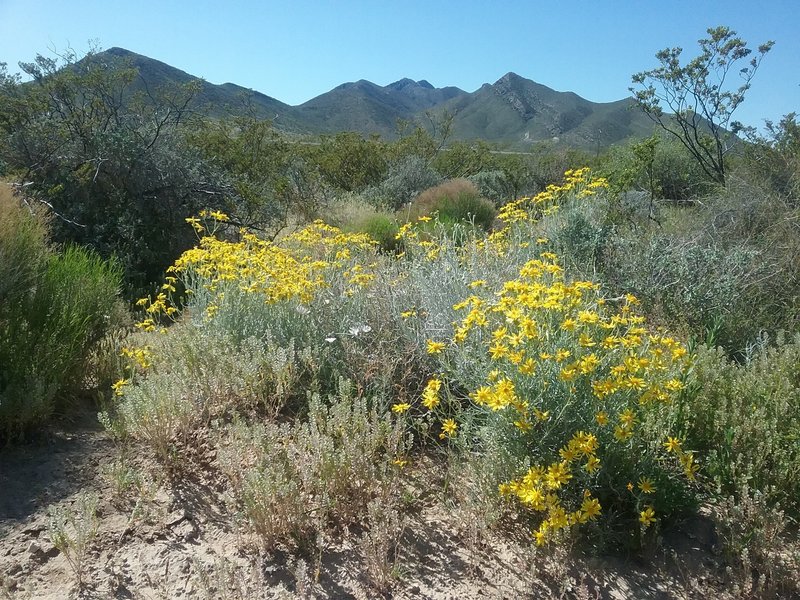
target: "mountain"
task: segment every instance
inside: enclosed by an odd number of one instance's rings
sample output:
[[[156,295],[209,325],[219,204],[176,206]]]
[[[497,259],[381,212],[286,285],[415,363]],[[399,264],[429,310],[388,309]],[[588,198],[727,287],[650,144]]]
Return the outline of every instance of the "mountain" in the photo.
[[[631,137],[644,137],[652,132],[653,124],[635,105],[633,98],[610,103],[593,103],[571,92],[559,92],[513,73],[508,73],[493,84],[485,84],[474,93],[449,101],[442,108],[456,115],[453,125],[453,135],[459,139],[483,139],[517,146],[535,141],[554,140],[569,146],[587,148],[599,145],[604,147]]]
[[[293,107],[267,95],[230,83],[215,85],[160,61],[117,47],[112,48],[92,55],[86,59],[95,62],[108,62],[113,65],[128,65],[137,69],[140,77],[131,84],[134,92],[146,89],[152,90],[171,85],[183,85],[194,82],[200,82],[201,88],[195,99],[196,107],[207,110],[212,117],[220,117],[232,114],[243,114],[248,111],[260,118],[271,119],[275,122],[281,121],[281,127],[288,131],[303,131],[303,126],[294,119]]]
[[[410,79],[403,79],[383,87],[365,80],[343,84],[296,107],[298,118],[312,130],[322,133],[334,133],[340,131],[358,131],[365,134],[377,133],[389,138],[395,136],[398,119],[413,120],[416,116],[445,102],[469,94],[455,87],[435,88],[425,80],[417,82]]]
[[[304,134],[330,134],[342,131],[356,131],[365,135],[378,134],[387,139],[395,138],[398,120],[425,122],[424,113],[453,115],[453,140],[484,140],[516,149],[529,148],[532,142],[545,141],[586,149],[600,149],[627,139],[648,136],[653,130],[653,123],[636,107],[632,97],[609,103],[594,103],[571,92],[559,92],[513,73],[508,73],[492,84],[485,84],[472,93],[453,87],[436,88],[425,80],[416,81],[405,78],[385,86],[362,80],[343,84],[298,106],[291,106],[264,94],[230,83],[215,85],[161,62],[118,47],[92,55],[91,60],[123,60],[139,70],[138,87],[151,89],[165,85],[201,81],[201,89],[196,100],[214,117],[250,111],[260,118],[270,118],[277,128],[289,133]]]

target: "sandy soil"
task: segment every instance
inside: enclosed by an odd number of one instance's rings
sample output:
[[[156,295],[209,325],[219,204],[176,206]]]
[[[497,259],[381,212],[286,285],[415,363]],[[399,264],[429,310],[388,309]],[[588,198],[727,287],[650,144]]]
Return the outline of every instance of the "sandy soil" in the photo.
[[[575,558],[564,553],[536,556],[526,539],[514,540],[482,527],[471,513],[455,505],[438,491],[419,496],[407,513],[399,547],[397,573],[388,589],[378,590],[366,575],[360,532],[356,528],[332,533],[322,542],[323,550],[301,558],[287,551],[262,553],[215,482],[190,478],[177,483],[149,482],[146,502],[115,498],[106,471],[118,456],[117,450],[89,412],[76,424],[55,426],[35,442],[0,450],[0,598],[200,598],[417,598],[469,600],[483,598],[671,598],[718,597],[724,583],[724,571],[714,549],[713,527],[700,517],[665,535],[653,557]],[[82,586],[66,557],[52,543],[48,528],[48,509],[58,506],[74,506],[84,489],[99,495],[97,536],[89,547]]]

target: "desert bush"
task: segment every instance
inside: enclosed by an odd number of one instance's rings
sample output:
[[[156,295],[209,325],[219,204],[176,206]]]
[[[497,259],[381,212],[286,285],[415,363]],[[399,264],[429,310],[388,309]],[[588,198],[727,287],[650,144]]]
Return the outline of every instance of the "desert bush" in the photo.
[[[751,143],[744,148],[744,169],[750,178],[760,181],[781,196],[793,201],[795,208],[800,197],[800,124],[795,113],[789,113],[777,123],[766,121],[766,135],[759,135],[753,131],[749,137]]]
[[[560,257],[566,273],[579,278],[601,278],[609,251],[618,235],[618,228],[612,220],[608,218],[608,199],[598,198],[590,203],[567,203],[558,211],[541,220],[538,226],[538,235],[547,240],[549,248]]]
[[[683,239],[655,233],[642,239],[618,238],[618,245],[613,249],[616,274],[610,269],[611,265],[605,265],[614,287],[632,292],[640,297],[648,310],[661,316],[662,322],[685,327],[697,337],[704,340],[710,331],[715,337],[716,342],[733,352],[741,350],[759,331],[746,325],[755,323],[751,313],[758,308],[751,302],[758,289],[747,289],[764,274],[764,266],[758,249],[739,246],[723,247],[693,239]]]
[[[603,156],[598,170],[608,178],[613,188],[617,191],[637,190],[646,192],[654,198],[682,202],[690,201],[707,194],[713,190],[712,182],[686,150],[676,141],[656,134],[644,140],[624,146],[614,147]]]
[[[404,527],[404,522],[395,505],[394,499],[377,497],[368,503],[366,513],[368,528],[363,534],[360,543],[366,574],[371,584],[378,592],[385,593],[390,587],[392,582],[399,577],[400,557],[400,543]]]
[[[729,565],[726,571],[736,597],[764,598],[795,597],[800,591],[800,583],[796,577],[800,564],[800,546],[791,534],[789,520],[777,504],[766,499],[764,495],[745,486],[737,491],[736,497],[730,496],[723,498],[715,507],[714,514],[722,547]]]
[[[99,522],[97,516],[98,496],[84,491],[78,496],[74,510],[61,506],[52,507],[48,514],[48,532],[53,544],[65,557],[76,578],[78,587],[82,587],[86,569],[88,553],[97,534]]]
[[[399,468],[395,461],[406,453],[408,442],[402,424],[367,407],[384,403],[353,397],[352,385],[342,379],[338,395],[324,399],[315,394],[309,399],[307,417],[291,423],[278,424],[270,422],[249,425],[243,422],[235,422],[221,430],[218,460],[221,470],[230,483],[230,490],[254,531],[268,549],[282,542],[305,548],[323,531],[332,526],[347,524],[365,517],[372,499],[395,495]]]
[[[357,132],[341,132],[334,135],[322,136],[320,144],[309,158],[319,171],[323,179],[326,183],[344,191],[361,191],[368,187],[379,184],[386,176],[388,169],[387,151],[385,144],[376,137],[365,139]]]
[[[755,347],[743,365],[730,361],[720,349],[699,347],[692,367],[689,387],[678,399],[679,428],[684,431],[687,442],[706,456],[705,471],[724,495],[736,496],[743,487],[758,493],[767,501],[781,504],[790,516],[800,515],[800,447],[797,442],[800,431],[800,336],[792,339],[777,338],[775,347]]]
[[[568,204],[540,221],[537,234],[550,240],[552,250],[563,257],[563,267],[581,277],[592,277],[603,283],[611,294],[632,293],[642,301],[643,310],[652,320],[699,339],[712,339],[732,356],[742,357],[747,346],[765,332],[771,336],[781,329],[794,330],[800,316],[800,230],[797,226],[797,211],[785,200],[756,183],[742,181],[732,172],[725,187],[695,206],[676,206],[658,202],[651,204],[644,193],[628,193],[597,199],[588,205]]]
[[[424,191],[412,202],[407,211],[402,211],[403,216],[411,222],[423,216],[435,216],[440,223],[451,223],[464,222],[473,223],[487,231],[491,228],[495,215],[495,210],[492,204],[480,196],[477,189],[468,179],[455,179]]]
[[[504,173],[499,170],[483,170],[473,175],[468,178],[476,187],[480,195],[490,200],[498,207],[511,198],[511,188]]]
[[[365,195],[370,198],[376,206],[385,207],[391,210],[398,210],[410,202],[421,192],[442,182],[442,178],[430,165],[429,161],[415,155],[404,157],[390,167],[385,177],[378,185],[366,190]]]
[[[377,213],[352,224],[349,229],[352,231],[365,234],[377,242],[382,251],[391,253],[396,252],[400,249],[401,245],[397,235],[399,232],[399,227],[394,217],[390,215]]]
[[[4,276],[0,311],[0,430],[5,434],[18,433],[50,416],[68,396],[77,392],[82,386],[85,375],[84,371],[92,346],[112,325],[110,316],[115,305],[121,281],[121,271],[115,263],[103,261],[91,251],[69,246],[59,254],[46,245],[46,228],[33,217],[26,208],[12,201],[3,203],[0,230],[0,270]]]
[[[379,265],[391,260],[375,253],[375,242],[363,234],[347,234],[336,228],[318,222],[272,244],[248,234],[239,242],[230,242],[207,235],[202,239],[199,247],[186,253],[176,262],[175,270],[189,292],[189,309],[205,322],[203,327],[237,340],[269,336],[278,346],[294,341],[296,347],[312,353],[315,372],[315,382],[322,390],[335,391],[339,377],[345,377],[376,393],[402,389],[417,379],[412,368],[416,349],[396,344],[396,320],[386,318],[385,297],[376,281]],[[157,317],[175,309],[165,304],[167,296],[145,301],[147,317],[138,325],[145,329],[155,329]]]
[[[669,224],[671,230],[641,237],[649,240],[650,250],[636,252],[631,247],[616,256],[622,259],[618,272],[644,284],[640,290],[643,299],[653,300],[675,324],[684,323],[695,336],[702,339],[707,328],[714,330],[716,343],[723,346],[731,355],[741,357],[746,347],[764,332],[773,337],[781,329],[794,331],[800,319],[800,230],[797,223],[797,211],[780,198],[758,186],[739,181],[734,174],[729,174],[727,187],[706,201],[705,206],[679,211],[679,220]],[[652,268],[651,275],[646,274],[646,267]],[[629,268],[623,265],[633,258]]]
[[[474,245],[451,246],[422,238],[412,225],[400,229],[410,253],[409,280],[424,263],[438,280],[437,296],[461,286],[465,293],[453,306],[428,309],[437,315],[425,315],[425,330],[440,335],[428,341],[427,352],[436,357],[441,375],[431,379],[418,403],[395,405],[397,412],[438,413],[442,439],[464,438],[468,447],[487,453],[502,493],[538,513],[536,537],[540,544],[559,537],[564,530],[591,521],[601,521],[599,540],[632,535],[637,540],[654,521],[669,518],[694,505],[693,494],[685,479],[693,480],[698,466],[693,453],[684,450],[679,439],[669,437],[673,398],[683,386],[686,349],[671,336],[649,333],[634,307],[638,300],[629,295],[607,302],[593,282],[568,280],[545,239],[535,239],[541,217],[559,212],[562,205],[593,195],[606,184],[583,171],[568,172],[566,182],[536,196],[507,204],[498,215],[507,226]],[[468,391],[474,407],[456,412],[452,402],[444,402],[444,390],[464,399]],[[504,262],[499,279],[492,266]],[[458,280],[466,276],[479,277],[472,281]]]
[[[291,342],[279,347],[268,339],[248,338],[236,341],[227,336],[189,325],[176,327],[167,340],[157,338],[151,347],[123,348],[123,354],[129,358],[126,376],[114,385],[116,399],[101,416],[101,422],[117,437],[134,439],[144,443],[160,461],[171,467],[181,467],[181,452],[190,442],[194,433],[208,426],[214,418],[227,418],[235,412],[251,412],[274,417],[297,392],[297,381],[305,374],[304,354],[296,353]]]

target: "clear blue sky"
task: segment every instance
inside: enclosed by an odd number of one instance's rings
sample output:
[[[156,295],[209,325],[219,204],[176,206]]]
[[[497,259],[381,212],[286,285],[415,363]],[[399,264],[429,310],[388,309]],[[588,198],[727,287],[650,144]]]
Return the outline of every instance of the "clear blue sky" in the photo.
[[[734,116],[752,126],[800,109],[800,0],[647,0],[501,1],[493,3],[475,0],[270,1],[244,0],[213,1],[129,0],[0,0],[0,60],[12,67],[52,48],[85,51],[91,38],[104,48],[119,46],[165,62],[214,83],[233,82],[264,93],[290,104],[299,104],[342,83],[363,78],[384,85],[401,78],[426,79],[436,86],[454,85],[470,92],[510,71],[561,91],[573,91],[592,101],[605,102],[627,97],[631,73],[656,67],[655,52],[666,47],[682,46],[686,57],[692,57],[708,26],[728,25],[754,48],[770,39],[777,43],[764,61],[746,100]]]

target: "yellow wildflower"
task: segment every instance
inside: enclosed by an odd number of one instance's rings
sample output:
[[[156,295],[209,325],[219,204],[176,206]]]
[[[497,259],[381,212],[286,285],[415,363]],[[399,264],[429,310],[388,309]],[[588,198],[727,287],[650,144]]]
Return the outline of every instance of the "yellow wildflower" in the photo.
[[[438,354],[442,352],[445,347],[445,343],[441,342],[436,342],[431,340],[427,340],[427,350],[428,354]]]
[[[439,436],[441,439],[450,438],[454,437],[458,426],[456,422],[452,419],[446,419],[442,424],[442,430]]]
[[[652,506],[647,506],[644,510],[640,512],[639,520],[645,528],[649,527],[655,520],[655,512]]]

